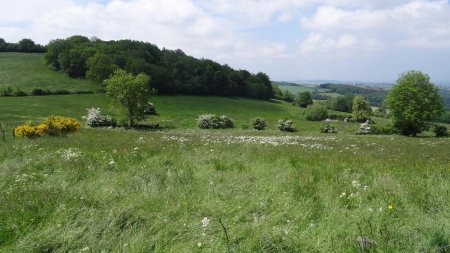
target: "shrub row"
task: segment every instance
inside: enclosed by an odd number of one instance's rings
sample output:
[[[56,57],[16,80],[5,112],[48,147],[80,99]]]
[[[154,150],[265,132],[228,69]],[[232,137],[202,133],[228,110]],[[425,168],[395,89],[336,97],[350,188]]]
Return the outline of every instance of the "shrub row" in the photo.
[[[95,92],[91,91],[70,91],[62,89],[63,90],[53,90],[55,91],[40,89],[35,89],[30,92],[32,93],[28,93],[19,89],[17,90],[13,90],[13,89],[9,87],[2,90],[0,90],[0,96],[7,97],[17,97],[30,96],[28,95],[35,96],[58,95],[80,94],[92,94]]]
[[[45,121],[38,124],[34,124],[30,122],[25,123],[15,128],[14,132],[15,136],[24,137],[31,139],[39,138],[44,135],[55,136],[60,136],[69,134],[79,130],[81,126],[79,121],[74,118],[58,116],[53,115],[48,117]]]

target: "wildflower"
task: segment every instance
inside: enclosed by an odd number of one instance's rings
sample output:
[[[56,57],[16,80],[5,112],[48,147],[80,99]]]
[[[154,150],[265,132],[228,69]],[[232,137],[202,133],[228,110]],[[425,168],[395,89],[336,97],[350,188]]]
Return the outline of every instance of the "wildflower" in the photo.
[[[368,188],[369,187],[365,185],[364,187],[363,185],[363,190],[367,190]]]
[[[373,208],[368,208],[368,210],[369,212],[373,212]]]
[[[389,204],[388,207],[388,209],[393,209],[393,205]]]
[[[112,159],[109,163],[110,166],[112,166],[116,165],[116,162],[113,160]]]
[[[202,221],[202,225],[205,229],[209,224],[210,220],[206,217],[204,217]]]
[[[200,242],[196,245],[200,248],[202,247],[202,243]]]
[[[382,212],[383,210],[383,208],[381,206],[378,210],[378,212]]]
[[[346,197],[346,192],[344,192],[340,194],[340,198],[342,198]]]

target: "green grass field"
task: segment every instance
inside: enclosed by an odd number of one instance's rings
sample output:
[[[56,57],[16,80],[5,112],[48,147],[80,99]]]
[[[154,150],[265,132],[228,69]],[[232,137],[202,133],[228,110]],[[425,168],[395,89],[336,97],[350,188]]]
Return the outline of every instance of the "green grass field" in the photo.
[[[184,130],[149,132],[84,129],[78,133],[66,137],[44,138],[37,140],[18,140],[11,144],[4,144],[0,150],[0,186],[2,202],[0,206],[0,252],[362,252],[439,252],[450,243],[449,139],[423,138],[392,136],[320,135],[284,134],[279,132]],[[373,240],[379,245],[372,249],[357,245],[358,236]]]
[[[196,119],[198,115],[212,113],[220,115],[224,114],[231,117],[235,123],[235,127],[239,129],[250,126],[251,120],[256,117],[264,117],[268,124],[269,129],[275,130],[278,119],[287,118],[293,120],[296,124],[296,128],[300,131],[304,131],[316,133],[320,129],[321,122],[313,122],[305,120],[304,109],[284,102],[278,103],[273,102],[242,98],[237,98],[194,96],[157,96],[150,99],[155,105],[159,115],[155,116],[150,116],[147,121],[152,122],[157,122],[164,126],[183,129],[196,127]],[[26,97],[0,97],[0,122],[8,122],[39,121],[50,115],[59,115],[75,117],[79,119],[86,114],[86,108],[97,107],[102,108],[105,113],[113,114],[110,99],[104,94],[89,94],[87,95],[32,96]],[[359,124],[353,123],[344,123],[343,121],[334,123],[340,132],[353,133],[358,129]],[[386,124],[386,120],[380,119],[380,124]]]
[[[303,109],[284,102],[280,103],[240,98],[192,96],[157,96],[152,99],[159,115],[149,117],[148,121],[171,127],[158,131],[83,128],[77,133],[61,137],[44,137],[33,140],[7,138],[6,142],[0,142],[0,252],[175,252],[260,252],[448,252],[450,248],[450,138],[435,138],[427,133],[419,137],[356,135],[359,123],[335,122],[339,134],[319,134],[320,122],[306,121]],[[104,93],[87,95],[0,97],[0,123],[9,122],[39,121],[53,114],[81,118],[89,107],[101,107],[105,113],[113,114],[109,99]],[[36,80],[43,85],[36,88],[82,90],[95,87],[85,81],[68,79],[75,83],[63,85],[65,74],[47,70],[42,55],[0,54],[0,73],[9,73],[10,87],[26,90]],[[196,127],[196,116],[206,113],[225,114],[234,119],[235,128],[227,130],[201,130]],[[276,130],[276,121],[285,117],[294,120],[298,131],[292,134]],[[258,116],[266,118],[269,129],[262,131],[247,129],[251,119]],[[7,58],[21,70],[30,62],[29,76],[5,65]],[[376,123],[382,125],[391,123],[388,119],[375,118]]]
[[[0,90],[10,87],[15,90],[19,89],[28,93],[37,88],[52,90],[60,90],[64,89],[70,91],[94,91],[101,88],[98,84],[82,79],[73,79],[69,77],[64,73],[51,70],[45,63],[44,54],[16,53],[0,53]]]

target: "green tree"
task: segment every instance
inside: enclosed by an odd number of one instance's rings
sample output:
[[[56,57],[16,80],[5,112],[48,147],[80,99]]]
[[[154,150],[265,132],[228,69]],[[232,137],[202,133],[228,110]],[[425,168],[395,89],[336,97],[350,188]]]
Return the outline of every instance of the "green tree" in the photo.
[[[444,111],[443,103],[437,87],[431,82],[429,76],[419,71],[408,71],[400,75],[396,83],[388,95],[387,100],[392,117],[394,127],[398,129],[403,135],[410,135],[414,136],[429,128],[432,124],[432,122],[437,121]]]
[[[297,104],[301,107],[305,108],[309,105],[312,105],[313,103],[313,101],[310,93],[308,92],[299,92],[295,100],[296,104]]]
[[[113,59],[109,56],[105,54],[100,54],[98,53],[88,59],[86,63],[87,67],[86,78],[100,83],[104,80],[110,77],[118,67],[119,66],[115,65]]]
[[[154,92],[149,91],[149,86],[150,77],[143,73],[139,74],[135,76],[123,70],[120,69],[115,71],[113,75],[108,79],[103,82],[106,86],[107,94],[113,98],[113,99],[118,105],[123,121],[126,121],[130,127],[134,126],[136,121],[142,120],[145,115],[145,108],[147,104],[149,96]]]
[[[363,122],[369,119],[372,114],[372,109],[368,101],[362,96],[357,96],[353,99],[352,108],[352,117],[357,120],[355,121],[362,122]]]

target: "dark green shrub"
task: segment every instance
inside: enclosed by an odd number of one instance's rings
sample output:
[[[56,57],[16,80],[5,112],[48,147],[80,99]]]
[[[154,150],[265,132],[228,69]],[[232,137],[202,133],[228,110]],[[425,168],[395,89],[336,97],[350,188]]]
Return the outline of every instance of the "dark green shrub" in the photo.
[[[28,94],[25,92],[21,90],[17,90],[14,92],[14,96],[19,97],[27,96]]]
[[[38,89],[40,88],[32,90],[31,95],[35,96],[39,96],[50,95],[51,93],[52,92],[48,90]]]
[[[325,106],[323,106],[319,104],[313,104],[306,109],[306,119],[312,121],[320,121],[326,119],[328,116],[328,112]]]
[[[278,125],[277,125],[279,130],[281,131],[290,132],[294,132],[295,130],[295,126],[292,120],[289,120],[285,118],[278,121]]]
[[[444,137],[448,136],[448,130],[446,126],[440,125],[435,125],[433,129],[434,134],[435,132],[436,137]]]
[[[50,92],[49,91],[49,95],[67,95],[71,94],[71,92],[67,90],[61,89],[63,90],[57,90]]]
[[[372,125],[371,128],[371,134],[380,135],[391,135],[396,133],[396,129],[391,125],[382,126],[376,125]]]
[[[263,118],[257,117],[259,118],[256,118],[252,120],[252,124],[253,128],[260,131],[260,130],[264,130],[265,129],[267,125],[265,119]]]

